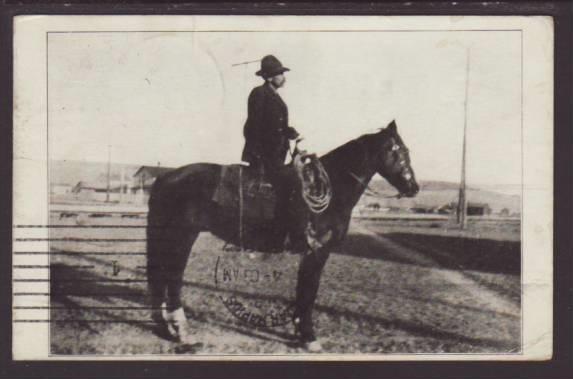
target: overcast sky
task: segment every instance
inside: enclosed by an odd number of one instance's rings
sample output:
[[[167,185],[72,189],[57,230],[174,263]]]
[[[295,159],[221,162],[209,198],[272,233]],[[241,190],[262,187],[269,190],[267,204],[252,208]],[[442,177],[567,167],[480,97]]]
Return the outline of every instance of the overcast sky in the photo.
[[[419,179],[458,181],[460,176],[467,50],[471,50],[468,110],[468,179],[470,183],[492,186],[519,185],[521,172],[521,131],[520,32],[230,32],[66,33],[48,34],[49,138],[51,159],[107,161],[107,145],[112,145],[112,162],[173,166],[202,161],[223,163],[238,162],[243,145],[242,129],[246,117],[248,92],[263,81],[253,74],[259,69],[259,63],[233,67],[235,63],[259,59],[268,54],[275,54],[289,69],[286,86],[279,91],[289,108],[290,122],[305,138],[304,148],[319,153],[324,153],[364,133],[371,132],[395,119],[400,133],[411,152],[412,165]]]

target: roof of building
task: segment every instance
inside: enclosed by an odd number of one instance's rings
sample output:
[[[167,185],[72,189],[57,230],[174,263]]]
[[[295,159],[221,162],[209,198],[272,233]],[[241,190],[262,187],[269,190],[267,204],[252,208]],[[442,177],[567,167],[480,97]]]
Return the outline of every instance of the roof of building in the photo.
[[[157,177],[161,175],[170,171],[174,170],[174,168],[157,166],[141,166],[133,175],[134,177],[139,175],[144,171],[152,177]]]
[[[83,189],[96,190],[96,191],[107,190],[107,183],[99,182],[94,182],[80,181],[73,187],[72,192],[76,193]],[[110,192],[118,191],[122,187],[117,183],[113,181],[110,185]],[[123,184],[126,185],[128,184]]]

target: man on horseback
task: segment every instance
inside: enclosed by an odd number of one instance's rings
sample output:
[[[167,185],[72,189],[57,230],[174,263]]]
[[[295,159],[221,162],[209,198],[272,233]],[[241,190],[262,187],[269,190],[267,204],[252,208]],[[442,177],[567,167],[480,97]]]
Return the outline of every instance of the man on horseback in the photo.
[[[248,116],[244,126],[245,144],[242,155],[242,161],[249,163],[250,168],[259,173],[259,180],[268,180],[274,188],[277,197],[277,201],[275,210],[274,243],[277,249],[281,250],[289,228],[288,221],[289,195],[293,189],[296,178],[289,170],[285,169],[284,164],[289,148],[289,140],[295,140],[299,135],[296,130],[288,125],[288,110],[287,106],[278,93],[278,89],[284,85],[286,80],[284,74],[288,70],[274,55],[267,55],[261,61],[261,69],[255,73],[264,79],[265,83],[253,89],[248,97]]]
[[[245,145],[242,155],[242,160],[249,163],[250,167],[257,169],[270,176],[283,166],[289,147],[289,141],[298,137],[297,131],[288,125],[288,108],[278,93],[278,89],[282,87],[286,81],[284,73],[291,70],[282,66],[280,61],[272,55],[266,55],[261,62],[261,69],[255,73],[264,79],[265,83],[253,89],[248,97],[248,116],[244,128]]]

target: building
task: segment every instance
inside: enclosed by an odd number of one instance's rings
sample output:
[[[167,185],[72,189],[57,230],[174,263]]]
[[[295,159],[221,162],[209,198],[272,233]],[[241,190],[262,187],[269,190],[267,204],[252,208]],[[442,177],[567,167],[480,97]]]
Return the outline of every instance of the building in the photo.
[[[148,195],[151,187],[155,180],[160,176],[168,172],[173,170],[174,168],[155,166],[142,166],[133,174],[132,189],[132,193],[142,193]]]
[[[63,183],[50,183],[50,193],[56,195],[62,195],[67,194],[72,192],[73,186],[69,184]]]
[[[467,215],[472,216],[481,216],[490,215],[492,212],[492,210],[488,203],[467,202]],[[457,211],[457,202],[451,202],[451,203],[444,205],[438,209],[438,213],[443,214],[455,214]]]
[[[99,180],[91,182],[85,181],[80,181],[72,188],[71,193],[74,194],[74,198],[79,200],[100,201],[110,201],[115,202],[122,201],[122,197],[127,193],[127,185],[117,181],[110,181],[109,196],[108,195],[108,184],[104,181]]]
[[[508,208],[504,208],[500,210],[499,213],[500,216],[506,217],[510,216],[510,210]]]
[[[467,207],[467,215],[472,216],[480,216],[489,215],[493,212],[492,211],[490,207],[487,203],[480,203],[468,202]]]
[[[409,208],[410,212],[418,214],[430,214],[435,213],[435,208],[431,206],[425,205],[416,205],[416,206]]]

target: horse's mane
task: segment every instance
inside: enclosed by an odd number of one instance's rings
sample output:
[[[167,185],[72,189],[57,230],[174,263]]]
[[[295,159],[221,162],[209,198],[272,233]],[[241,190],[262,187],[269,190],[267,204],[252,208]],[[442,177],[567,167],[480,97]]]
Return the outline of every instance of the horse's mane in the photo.
[[[355,152],[360,149],[360,145],[359,141],[365,136],[362,136],[347,142],[337,147],[332,150],[321,156],[321,160],[331,160],[335,158],[340,155],[344,155]]]
[[[355,157],[363,156],[367,152],[363,149],[370,146],[370,142],[375,138],[380,136],[380,132],[376,133],[365,134],[346,143],[340,146],[339,146],[325,154],[320,158],[323,163],[330,163],[347,165],[350,157],[357,158]],[[380,131],[384,134],[384,130]]]

